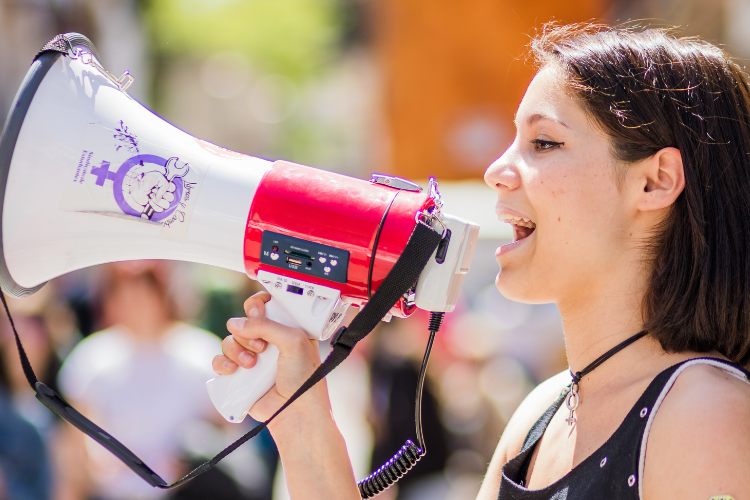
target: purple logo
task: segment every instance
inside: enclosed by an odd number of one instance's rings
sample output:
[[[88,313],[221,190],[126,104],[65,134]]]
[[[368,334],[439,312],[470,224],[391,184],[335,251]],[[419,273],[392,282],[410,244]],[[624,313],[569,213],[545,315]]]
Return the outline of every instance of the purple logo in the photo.
[[[180,205],[184,189],[183,177],[191,170],[189,164],[174,157],[167,159],[154,155],[140,154],[125,161],[116,171],[109,170],[110,163],[105,161],[99,166],[89,172],[97,177],[95,184],[103,187],[106,180],[112,180],[115,199],[121,211],[127,215],[158,222],[170,216]]]

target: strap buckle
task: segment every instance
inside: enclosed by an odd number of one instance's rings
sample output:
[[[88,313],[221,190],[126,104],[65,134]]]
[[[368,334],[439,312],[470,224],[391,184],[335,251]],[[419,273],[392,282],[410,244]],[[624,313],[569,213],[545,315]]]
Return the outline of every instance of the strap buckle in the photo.
[[[442,221],[438,213],[432,213],[425,211],[418,211],[415,215],[415,222],[423,225],[434,231],[432,224],[433,221],[437,221],[439,223],[443,230],[441,234],[441,239],[445,238],[447,233],[447,229],[445,225]]]
[[[332,337],[330,344],[333,348],[338,344],[347,328],[342,326],[336,331]],[[353,349],[354,346],[344,342],[341,342],[341,345],[350,348],[348,349]]]

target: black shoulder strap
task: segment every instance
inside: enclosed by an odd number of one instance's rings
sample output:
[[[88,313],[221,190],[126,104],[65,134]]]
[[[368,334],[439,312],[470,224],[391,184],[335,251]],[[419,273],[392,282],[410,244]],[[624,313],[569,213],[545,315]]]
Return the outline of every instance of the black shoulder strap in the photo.
[[[521,452],[525,451],[534,445],[539,440],[546,430],[551,420],[562,405],[570,389],[569,387],[563,390],[560,395],[545,412],[535,423],[527,434],[522,447]]]
[[[262,431],[275,417],[346,359],[355,345],[372,331],[393,306],[416,281],[440,242],[441,235],[425,224],[418,222],[403,252],[381,285],[347,328],[340,328],[332,340],[333,349],[326,359],[278,411],[215,456],[172,484],[166,482],[121,443],[78,412],[50,388],[37,380],[20,340],[8,308],[4,294],[0,292],[0,297],[13,330],[24,373],[38,400],[62,418],[75,426],[101,444],[152,486],[163,489],[172,489],[209,470],[230,453]]]
[[[562,391],[560,395],[545,412],[535,423],[530,430],[527,435],[520,450],[519,455],[530,450],[521,464],[517,475],[517,479],[521,484],[525,483],[533,454],[533,449],[546,430],[551,420],[563,403],[570,390],[570,386]]]

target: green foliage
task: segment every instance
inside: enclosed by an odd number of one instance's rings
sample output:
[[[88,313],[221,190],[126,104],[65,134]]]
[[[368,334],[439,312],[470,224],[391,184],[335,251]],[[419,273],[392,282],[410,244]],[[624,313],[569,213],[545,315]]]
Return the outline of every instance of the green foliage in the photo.
[[[297,81],[301,81],[321,71],[334,55],[340,36],[341,27],[336,0],[151,0],[144,4],[144,13],[149,26],[154,49],[163,57],[189,56],[203,58],[219,51],[232,50],[245,54],[253,64],[266,72],[281,74]]]

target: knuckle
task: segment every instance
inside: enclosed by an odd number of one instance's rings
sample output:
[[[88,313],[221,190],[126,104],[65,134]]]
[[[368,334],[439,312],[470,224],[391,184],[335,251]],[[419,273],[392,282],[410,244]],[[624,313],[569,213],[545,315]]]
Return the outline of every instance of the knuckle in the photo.
[[[255,328],[263,330],[268,328],[272,322],[267,318],[265,316],[261,316],[253,319],[253,325]]]
[[[270,324],[270,320],[269,320],[263,316],[259,316],[254,318],[250,318],[247,322],[244,329],[243,328],[243,333],[250,339],[258,338],[262,333],[262,332],[268,328]]]
[[[300,349],[300,350],[309,348],[309,340],[306,334],[301,330],[297,330],[293,336],[292,334],[292,343],[296,349]]]

